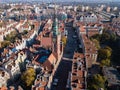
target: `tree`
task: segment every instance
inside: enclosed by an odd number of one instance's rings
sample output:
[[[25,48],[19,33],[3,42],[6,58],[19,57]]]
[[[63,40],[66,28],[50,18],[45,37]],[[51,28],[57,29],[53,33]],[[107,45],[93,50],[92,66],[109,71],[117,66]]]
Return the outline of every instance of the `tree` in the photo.
[[[17,31],[13,31],[9,34],[14,37],[18,34]]]
[[[104,49],[106,49],[110,51],[111,53],[112,51],[112,49],[108,46],[104,47]]]
[[[93,78],[94,82],[99,84],[100,82],[104,82],[104,81],[103,77],[99,74],[97,74],[93,76]]]
[[[82,11],[82,6],[79,5],[77,8],[77,11],[80,12]]]
[[[24,30],[22,34],[24,35],[28,33],[28,30]]]
[[[110,34],[107,33],[103,33],[101,36],[100,42],[103,43],[110,40]]]
[[[22,73],[21,79],[26,86],[29,87],[32,85],[35,79],[36,73],[35,75],[35,70],[32,68],[27,69],[23,74]]]
[[[105,83],[106,79],[102,76],[99,74],[95,74],[93,77],[91,82],[89,82],[89,87],[87,87],[91,90],[99,90],[101,88],[105,88]]]
[[[95,39],[99,41],[100,41],[101,37],[101,35],[100,34],[96,34],[94,35],[89,38],[94,39]]]
[[[110,57],[112,53],[111,51],[107,49],[101,48],[98,52],[99,59],[105,59],[110,58]]]
[[[10,43],[10,41],[4,41],[2,42],[1,43],[1,48],[3,48],[7,47]]]
[[[110,59],[105,59],[107,60],[101,60],[100,65],[101,67],[106,66],[110,66]]]
[[[100,49],[100,44],[98,40],[94,39],[91,40],[95,43],[95,47],[98,49]]]
[[[93,79],[96,84],[99,88],[104,88],[105,81],[106,81],[104,77],[99,74],[97,74],[93,76]]]
[[[67,39],[64,35],[62,38],[63,46],[65,47],[67,40]]]
[[[116,34],[112,33],[111,36],[111,40],[112,42],[116,41],[117,37]]]
[[[12,43],[15,42],[15,39],[18,35],[17,31],[12,31],[10,34],[6,35],[5,40],[12,42]]]

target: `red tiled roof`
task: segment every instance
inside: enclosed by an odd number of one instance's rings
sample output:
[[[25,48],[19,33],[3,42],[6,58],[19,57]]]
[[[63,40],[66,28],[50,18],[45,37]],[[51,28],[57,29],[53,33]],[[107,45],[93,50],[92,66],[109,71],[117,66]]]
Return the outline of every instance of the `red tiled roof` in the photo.
[[[52,54],[48,57],[48,61],[49,60],[52,65],[55,59],[56,62],[56,57],[51,53]]]
[[[8,88],[4,86],[2,86],[1,88],[0,86],[0,90],[8,90]]]
[[[80,26],[80,32],[86,32],[85,26]]]
[[[54,66],[50,63],[51,62],[47,60],[42,64],[45,69],[47,66],[48,71],[52,71],[53,67]]]
[[[41,40],[41,45],[46,47],[47,46],[52,46],[52,38],[50,37],[43,37]]]
[[[85,78],[84,72],[85,74],[84,68],[85,70],[85,65],[84,54],[82,53],[74,53],[73,61],[72,68],[71,82],[72,89],[74,90],[78,90],[85,89],[84,85],[85,87],[85,80],[84,76]],[[81,69],[79,69],[77,63],[79,62],[77,61],[81,62],[82,64]],[[79,60],[78,60],[78,59],[79,59]]]
[[[38,90],[45,90],[45,87],[39,87]]]

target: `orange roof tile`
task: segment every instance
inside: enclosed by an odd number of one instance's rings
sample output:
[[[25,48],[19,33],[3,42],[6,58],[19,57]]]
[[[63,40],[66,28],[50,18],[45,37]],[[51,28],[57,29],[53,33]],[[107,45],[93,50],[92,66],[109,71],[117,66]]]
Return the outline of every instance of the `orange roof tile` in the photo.
[[[47,46],[52,46],[52,38],[50,37],[43,37],[41,40],[41,45],[46,47]]]
[[[56,60],[55,56],[51,53],[51,54],[48,58],[48,59],[52,65],[54,62],[55,64]],[[55,62],[54,61],[55,59]]]
[[[45,90],[45,87],[39,87],[38,90]]]

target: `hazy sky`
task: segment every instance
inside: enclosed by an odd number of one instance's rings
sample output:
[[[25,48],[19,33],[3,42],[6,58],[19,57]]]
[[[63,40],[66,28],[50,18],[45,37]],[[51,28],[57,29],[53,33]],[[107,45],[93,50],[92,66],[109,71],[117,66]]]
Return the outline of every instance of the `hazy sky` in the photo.
[[[89,2],[93,1],[98,2],[102,2],[106,1],[104,2],[109,1],[110,1],[114,2],[112,1],[117,2],[117,1],[120,2],[120,0],[0,0],[0,2],[7,1],[7,2],[12,1],[40,1],[47,2],[45,1],[50,2],[48,1],[52,2],[50,1],[56,1],[54,2],[59,1],[70,1],[68,2],[73,1],[80,1]]]

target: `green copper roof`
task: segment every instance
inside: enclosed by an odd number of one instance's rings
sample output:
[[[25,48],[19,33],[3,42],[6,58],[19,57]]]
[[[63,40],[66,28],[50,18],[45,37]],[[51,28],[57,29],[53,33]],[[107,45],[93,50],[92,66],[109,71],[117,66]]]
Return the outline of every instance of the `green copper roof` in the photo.
[[[56,36],[59,34],[58,27],[58,21],[56,17],[53,23],[53,35]]]

